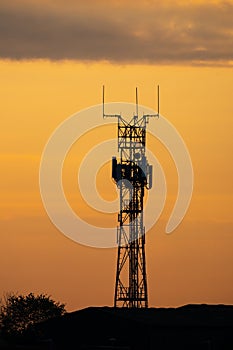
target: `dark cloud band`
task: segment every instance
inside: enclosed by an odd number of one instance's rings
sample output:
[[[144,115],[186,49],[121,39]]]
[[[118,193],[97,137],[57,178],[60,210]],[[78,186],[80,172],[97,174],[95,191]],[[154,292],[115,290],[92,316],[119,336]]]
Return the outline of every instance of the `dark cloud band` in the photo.
[[[132,11],[124,11],[121,7],[116,14],[110,7],[104,12],[96,11],[93,2],[93,8],[88,11],[76,9],[74,13],[47,10],[37,11],[30,7],[13,8],[5,6],[0,9],[0,58],[23,59],[45,58],[53,60],[61,60],[65,59],[98,61],[103,60],[122,63],[158,63],[181,62],[204,63],[212,62],[216,64],[233,62],[233,5],[226,3],[219,5],[172,6],[166,7],[160,6],[146,6],[142,9],[136,8]]]

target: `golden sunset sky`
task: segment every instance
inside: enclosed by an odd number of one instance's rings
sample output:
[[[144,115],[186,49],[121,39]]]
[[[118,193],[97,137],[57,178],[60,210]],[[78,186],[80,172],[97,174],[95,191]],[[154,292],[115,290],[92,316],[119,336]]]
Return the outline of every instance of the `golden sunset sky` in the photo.
[[[66,304],[69,311],[93,305],[113,305],[116,261],[116,249],[98,249],[80,245],[65,237],[51,222],[43,206],[39,185],[39,170],[42,153],[46,143],[57,126],[73,114],[85,108],[101,103],[102,84],[106,86],[107,101],[134,102],[135,86],[139,88],[140,104],[156,109],[155,86],[159,83],[161,91],[161,114],[175,126],[189,149],[194,171],[194,189],[191,204],[182,222],[170,236],[165,233],[165,227],[172,210],[177,193],[177,175],[175,165],[165,148],[158,142],[153,141],[154,151],[164,170],[168,187],[168,194],[165,207],[159,220],[147,234],[146,252],[149,293],[149,306],[153,307],[182,305],[188,303],[220,303],[233,304],[233,180],[232,154],[233,150],[233,69],[233,1],[178,1],[68,0],[42,0],[0,0],[0,92],[1,136],[0,269],[0,297],[9,292],[30,293],[45,293]],[[114,226],[116,216],[102,216],[82,203],[75,181],[77,173],[76,165],[95,142],[95,138],[86,137],[74,146],[64,166],[64,188],[71,204],[85,220],[100,224],[104,222]],[[104,199],[115,199],[116,192],[108,164],[100,170],[96,183]],[[102,134],[107,137],[109,129],[105,129]]]

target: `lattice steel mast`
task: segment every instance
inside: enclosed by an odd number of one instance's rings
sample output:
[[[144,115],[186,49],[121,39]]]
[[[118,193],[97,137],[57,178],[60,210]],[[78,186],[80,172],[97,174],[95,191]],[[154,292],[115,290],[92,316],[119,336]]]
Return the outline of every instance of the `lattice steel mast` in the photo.
[[[143,222],[143,201],[145,188],[150,189],[152,185],[152,166],[148,164],[145,153],[146,141],[146,127],[149,117],[158,117],[160,114],[138,116],[137,89],[136,90],[136,100],[137,112],[129,123],[119,115],[106,115],[104,112],[104,90],[103,93],[103,113],[104,117],[118,117],[118,149],[120,157],[118,162],[115,156],[112,159],[112,176],[120,192],[120,211],[118,215],[117,239],[118,247],[116,276],[114,306],[133,307],[148,307],[147,279],[146,274],[145,241],[145,228]]]

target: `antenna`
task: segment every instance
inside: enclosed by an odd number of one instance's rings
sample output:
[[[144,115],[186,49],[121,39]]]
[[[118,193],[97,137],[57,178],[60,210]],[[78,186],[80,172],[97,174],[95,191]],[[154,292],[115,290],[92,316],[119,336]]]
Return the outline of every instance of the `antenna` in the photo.
[[[157,96],[158,102],[157,100],[158,110],[158,117],[159,117],[160,103],[160,87],[158,84],[157,89]]]
[[[136,117],[138,117],[138,90],[136,86]]]
[[[156,117],[159,118],[159,114],[160,102],[159,104],[160,95],[159,84],[157,87],[157,100],[158,110],[157,114],[147,114],[142,116],[146,118],[152,117]]]
[[[105,116],[104,104],[105,102],[105,87],[103,84],[103,93],[102,91],[103,97],[103,102],[102,100],[103,104],[103,119]]]
[[[121,117],[121,115],[113,114],[105,114],[105,87],[103,84],[103,91],[102,89],[103,93],[103,97],[102,99],[103,109],[102,107],[103,114],[103,118],[112,117],[117,117],[117,118]]]

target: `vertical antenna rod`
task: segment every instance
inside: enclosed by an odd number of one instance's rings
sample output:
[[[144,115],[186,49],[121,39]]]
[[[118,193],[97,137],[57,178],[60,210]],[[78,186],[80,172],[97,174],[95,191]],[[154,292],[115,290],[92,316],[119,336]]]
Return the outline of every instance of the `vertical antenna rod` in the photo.
[[[159,117],[160,103],[160,87],[158,84],[157,88],[157,92],[158,104],[158,115]]]
[[[103,119],[105,115],[104,105],[105,101],[105,87],[103,84],[103,101],[102,99],[103,105]]]
[[[136,86],[136,115],[138,118],[138,90]]]

